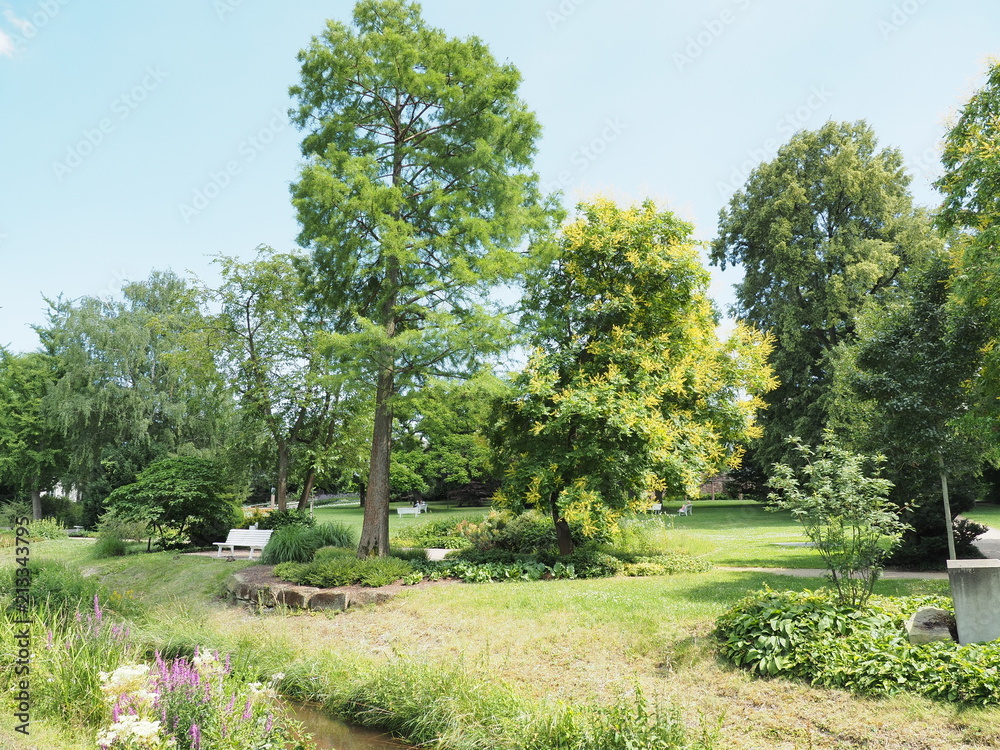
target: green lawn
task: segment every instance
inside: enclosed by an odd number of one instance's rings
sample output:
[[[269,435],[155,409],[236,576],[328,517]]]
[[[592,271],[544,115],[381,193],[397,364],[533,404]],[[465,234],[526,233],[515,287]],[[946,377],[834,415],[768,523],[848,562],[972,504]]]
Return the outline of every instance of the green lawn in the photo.
[[[409,502],[399,502],[390,504],[389,528],[390,538],[394,535],[398,529],[429,521],[469,518],[479,520],[488,512],[490,508],[456,508],[444,503],[429,503],[428,513],[417,516],[409,515],[399,516],[396,509],[402,507],[411,507]],[[315,509],[315,517],[318,523],[337,522],[344,523],[354,528],[356,533],[360,533],[363,519],[363,510],[358,503],[319,507]]]
[[[666,504],[662,516],[651,515],[640,517],[647,523],[664,525],[663,541],[673,549],[704,557],[716,565],[742,567],[822,568],[823,564],[818,553],[808,547],[778,546],[779,543],[798,544],[806,542],[801,525],[794,521],[789,512],[770,512],[755,502],[728,500],[696,500],[692,516],[674,516],[681,503]],[[408,503],[393,503],[390,509],[389,527],[390,537],[414,525],[446,519],[480,519],[488,512],[488,508],[453,508],[443,504],[431,503],[429,514],[419,516],[399,516],[394,509],[408,506]],[[342,522],[350,525],[360,532],[364,511],[356,504],[316,508],[315,515],[318,522]]]
[[[963,516],[973,521],[984,524],[995,529],[1000,529],[1000,505],[985,503],[977,503],[974,510],[964,513]]]

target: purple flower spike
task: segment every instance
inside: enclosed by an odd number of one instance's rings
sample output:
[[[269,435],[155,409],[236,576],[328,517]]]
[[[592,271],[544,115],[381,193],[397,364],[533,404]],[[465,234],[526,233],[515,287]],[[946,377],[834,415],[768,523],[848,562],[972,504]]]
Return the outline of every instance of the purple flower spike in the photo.
[[[248,695],[242,717],[245,720],[250,720],[252,717],[252,709],[251,711],[252,704],[251,699]]]
[[[201,735],[200,730],[197,724],[192,724],[190,728],[189,733],[191,737],[192,743],[192,747],[196,750],[200,750],[201,744]]]
[[[99,599],[97,593],[94,596],[94,614],[97,622],[99,623],[102,618],[102,612],[101,608],[99,604]]]
[[[271,732],[273,725],[273,716],[268,712],[265,728],[265,734],[269,734]]]

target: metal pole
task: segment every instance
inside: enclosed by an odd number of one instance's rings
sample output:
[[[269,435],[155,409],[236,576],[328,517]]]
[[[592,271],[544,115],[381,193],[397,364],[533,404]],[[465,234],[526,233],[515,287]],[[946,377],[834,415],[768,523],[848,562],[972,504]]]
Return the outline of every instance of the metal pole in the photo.
[[[950,508],[947,475],[944,462],[943,455],[939,452],[939,465],[945,516],[947,527],[947,535],[949,554],[949,559],[953,560],[957,559],[954,537],[953,521]]]

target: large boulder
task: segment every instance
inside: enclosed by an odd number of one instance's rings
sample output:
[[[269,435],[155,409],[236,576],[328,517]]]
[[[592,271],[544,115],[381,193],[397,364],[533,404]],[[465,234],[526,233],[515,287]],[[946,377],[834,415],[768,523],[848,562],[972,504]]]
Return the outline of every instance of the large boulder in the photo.
[[[910,643],[915,644],[922,644],[937,641],[957,641],[957,627],[955,617],[951,612],[940,608],[925,606],[918,609],[906,622],[906,628]]]

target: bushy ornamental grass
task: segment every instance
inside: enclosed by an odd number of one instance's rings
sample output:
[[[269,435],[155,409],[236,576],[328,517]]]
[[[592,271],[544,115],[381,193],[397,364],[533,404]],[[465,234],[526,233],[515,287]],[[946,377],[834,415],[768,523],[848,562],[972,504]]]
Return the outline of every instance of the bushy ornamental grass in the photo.
[[[275,531],[262,551],[261,560],[262,564],[275,565],[286,562],[306,563],[311,561],[317,550],[325,546],[344,547],[354,546],[354,532],[343,524],[323,524],[312,527],[297,525],[287,525]]]
[[[125,556],[128,551],[127,543],[120,537],[115,535],[107,534],[100,537],[90,550],[94,558],[100,559]]]
[[[357,546],[357,539],[352,527],[344,523],[338,522],[334,523],[328,523],[318,524],[313,528],[313,532],[318,540],[321,542],[320,547],[330,547],[349,548]]]
[[[866,606],[859,608],[838,603],[831,592],[777,592],[766,590],[748,596],[716,621],[716,631],[722,655],[739,666],[764,675],[802,678],[817,686],[843,688],[866,696],[887,696],[906,691],[937,699],[983,706],[1000,704],[1000,642],[962,645],[950,642],[910,645],[903,623],[920,606],[952,607],[949,599],[942,597],[871,598]]]

